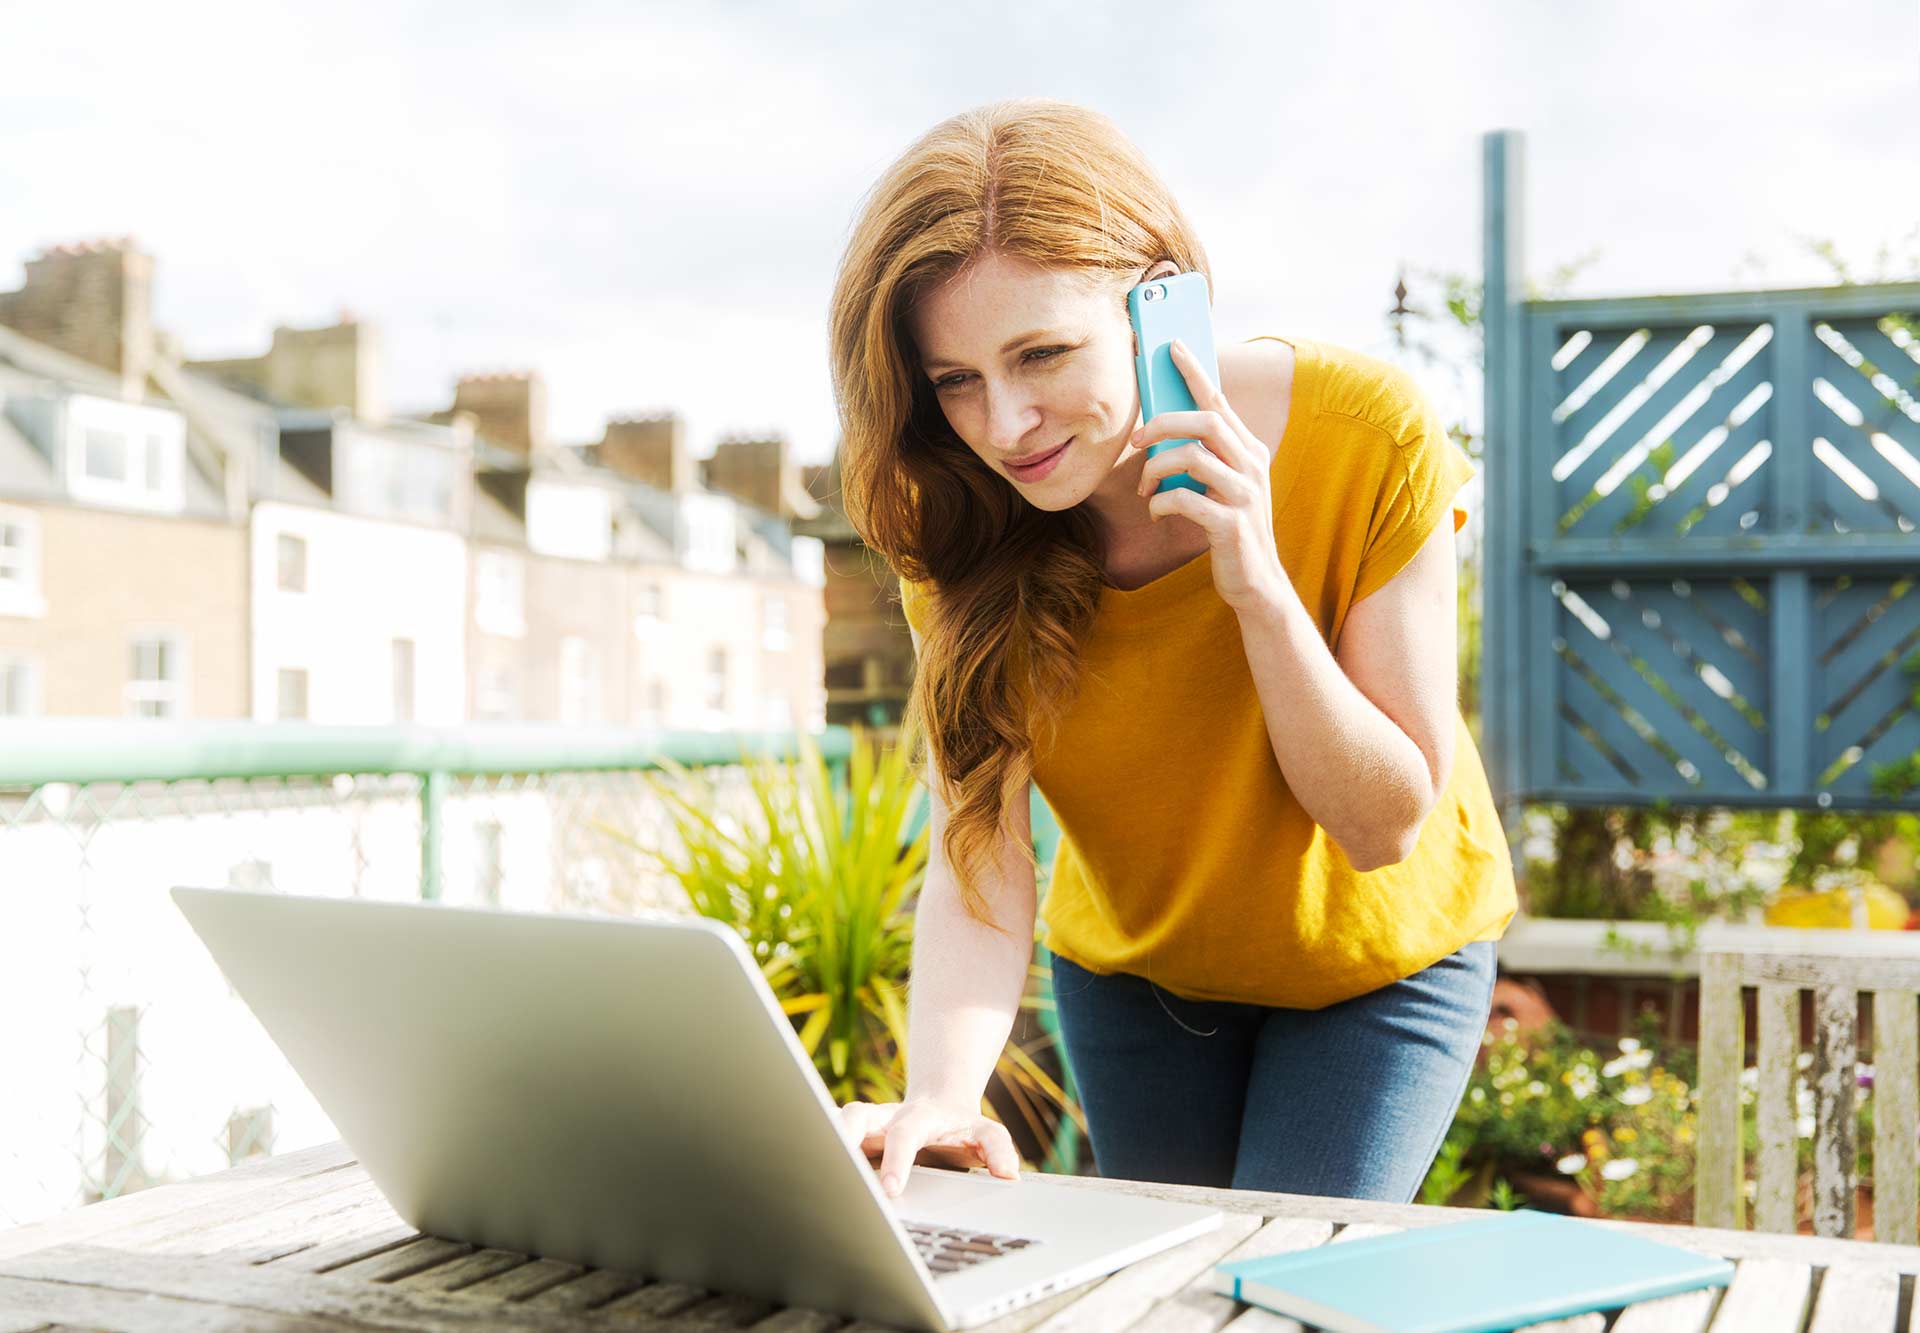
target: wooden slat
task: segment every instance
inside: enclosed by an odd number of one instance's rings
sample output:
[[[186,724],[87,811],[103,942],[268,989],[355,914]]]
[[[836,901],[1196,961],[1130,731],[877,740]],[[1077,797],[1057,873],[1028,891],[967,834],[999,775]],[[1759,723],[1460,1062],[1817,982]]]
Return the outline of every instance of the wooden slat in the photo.
[[[1721,1292],[1721,1288],[1707,1288],[1636,1304],[1625,1310],[1614,1324],[1609,1333],[1700,1333],[1707,1328],[1709,1318]]]
[[[1366,1221],[1410,1228],[1486,1218],[1485,1210],[1385,1203],[1328,1197],[1157,1184],[1146,1182],[1079,1177],[1053,1186],[1040,1183],[1065,1179],[1037,1175],[1023,1178],[1023,1187],[1102,1189],[1217,1208],[1232,1213],[1323,1218],[1338,1223]],[[1680,1226],[1596,1219],[1589,1224],[1736,1261],[1764,1258],[1822,1266],[1852,1262],[1879,1264],[1906,1273],[1920,1273],[1920,1247],[1885,1245],[1877,1242],[1780,1235],[1697,1226]]]
[[[818,1311],[799,1309],[787,1309],[751,1326],[751,1333],[835,1333],[848,1322],[841,1316]]]
[[[1231,1298],[1213,1291],[1211,1266],[1197,1274],[1183,1289],[1154,1306],[1135,1327],[1153,1333],[1215,1333],[1231,1321],[1240,1305]],[[1278,1218],[1267,1224],[1215,1263],[1232,1263],[1312,1248],[1328,1242],[1334,1229],[1331,1223],[1309,1219]]]
[[[512,1302],[525,1300],[551,1287],[577,1279],[585,1271],[580,1265],[553,1259],[535,1258],[518,1267],[507,1270],[462,1289],[461,1294],[469,1298]]]
[[[1857,1155],[1857,991],[1851,983],[1839,982],[1816,987],[1815,1058],[1813,1069],[1816,1113],[1814,1144],[1814,1228],[1817,1235],[1850,1238],[1855,1230]]]
[[[1795,1061],[1799,1027],[1799,989],[1780,983],[1763,983],[1758,990],[1758,1083],[1757,1090],[1758,1143],[1756,1167],[1757,1190],[1753,1226],[1763,1231],[1792,1235],[1796,1230],[1798,1158],[1794,1090]]]
[[[352,1327],[337,1320],[286,1313],[268,1314],[195,1299],[156,1296],[143,1291],[95,1288],[76,1282],[17,1279],[0,1274],[0,1312],[5,1312],[6,1325],[38,1333],[61,1329],[80,1329],[92,1333],[174,1333],[263,1328],[274,1333],[342,1333]],[[43,1247],[36,1253],[45,1253],[60,1247]]]
[[[575,1312],[597,1308],[641,1286],[643,1279],[614,1270],[596,1269],[585,1272],[573,1281],[549,1287],[521,1303],[525,1308],[553,1313]]]
[[[343,1145],[337,1142],[261,1160],[193,1182],[161,1186],[91,1205],[0,1234],[0,1260],[54,1245],[81,1242],[110,1230],[190,1213],[219,1202],[254,1195],[272,1195],[286,1182],[350,1167],[354,1161]]]
[[[534,1307],[533,1302],[507,1304],[347,1278],[307,1275],[271,1266],[241,1267],[225,1261],[174,1255],[144,1255],[75,1244],[0,1262],[0,1304],[22,1305],[29,1298],[45,1300],[50,1290],[61,1297],[50,1317],[111,1329],[264,1328],[339,1333],[345,1328],[379,1328],[421,1333],[448,1333],[497,1329],[518,1333],[552,1333],[555,1312]],[[693,1333],[695,1326],[670,1319],[626,1326],[654,1333]],[[221,1323],[210,1320],[208,1312],[238,1311]]]
[[[1812,1271],[1808,1264],[1776,1259],[1751,1259],[1740,1264],[1710,1327],[1713,1333],[1798,1333],[1806,1314],[1811,1291]]]
[[[1712,1227],[1739,1227],[1742,1213],[1739,1075],[1743,1064],[1743,1019],[1738,956],[1709,950],[1702,957],[1699,1064],[1700,1096],[1695,1215],[1701,1225]]]
[[[779,1308],[774,1303],[750,1297],[733,1295],[716,1295],[700,1292],[689,1306],[662,1311],[678,1315],[679,1322],[693,1326],[734,1329],[746,1328],[772,1315]],[[650,1289],[644,1288],[630,1296],[603,1308],[599,1313],[600,1319],[612,1328],[624,1328],[632,1316],[652,1317],[644,1304],[635,1305],[635,1298],[644,1295]]]
[[[387,1251],[335,1268],[329,1276],[356,1279],[374,1283],[390,1283],[426,1271],[473,1252],[475,1247],[468,1243],[431,1236],[422,1236]]]
[[[271,1267],[310,1274],[323,1274],[371,1256],[387,1252],[421,1238],[421,1233],[402,1223],[393,1227],[369,1232],[361,1231],[349,1236],[301,1250],[274,1261]]]
[[[210,1212],[205,1222],[188,1224],[186,1219],[172,1219],[163,1231],[143,1227],[133,1231],[114,1230],[93,1239],[98,1243],[148,1251],[251,1258],[289,1252],[301,1241],[321,1242],[355,1234],[388,1229],[403,1223],[372,1182],[357,1172],[323,1192],[308,1192],[283,1203],[262,1201],[236,1215],[225,1210]]]
[[[602,1315],[649,1319],[685,1314],[690,1322],[723,1323],[725,1317],[710,1309],[704,1316],[697,1313],[700,1307],[716,1302],[727,1303],[725,1308],[736,1308],[743,1303],[760,1307],[753,1317],[760,1318],[772,1312],[771,1304],[740,1297],[718,1296],[701,1287],[673,1281],[661,1281],[647,1283],[599,1308]],[[744,1317],[739,1322],[748,1322]]]
[[[397,1234],[418,1235],[417,1231],[397,1216],[369,1180],[363,1188],[334,1196],[332,1211],[312,1218],[297,1228],[277,1218],[266,1219],[256,1235],[235,1240],[220,1252],[223,1257],[246,1263],[270,1263],[342,1243],[376,1237],[383,1241]]]
[[[1874,994],[1874,1238],[1880,1241],[1911,1245],[1920,1241],[1920,1163],[1916,1162],[1916,1140],[1920,1138],[1920,997],[1910,990],[1887,990]]]
[[[1041,1301],[1008,1313],[983,1326],[973,1333],[1026,1333],[1073,1305],[1105,1282],[1107,1278],[1103,1277],[1046,1298]],[[863,1327],[863,1323],[851,1325],[840,1333],[872,1333]]]
[[[1128,1327],[1167,1296],[1186,1286],[1195,1276],[1209,1270],[1220,1257],[1240,1244],[1260,1226],[1258,1217],[1228,1216],[1220,1228],[1127,1267],[1036,1327],[1043,1333],[1107,1333]]]
[[[488,1248],[478,1250],[446,1263],[398,1279],[396,1285],[440,1292],[453,1292],[468,1288],[488,1278],[506,1273],[530,1262],[528,1256],[505,1250]]]
[[[1899,1299],[1900,1274],[1887,1269],[1864,1265],[1837,1265],[1827,1269],[1820,1284],[1813,1317],[1807,1333],[1894,1333]]]
[[[1607,1325],[1607,1315],[1602,1312],[1588,1312],[1583,1314],[1523,1326],[1517,1333],[1605,1333]]]

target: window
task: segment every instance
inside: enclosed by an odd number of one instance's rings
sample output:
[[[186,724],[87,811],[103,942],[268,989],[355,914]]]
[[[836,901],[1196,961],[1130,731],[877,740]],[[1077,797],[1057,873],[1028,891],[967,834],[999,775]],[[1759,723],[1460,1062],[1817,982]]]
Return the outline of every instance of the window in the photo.
[[[303,593],[307,591],[307,543],[304,538],[289,534],[279,534],[276,540],[277,560],[277,586],[280,591]]]
[[[39,615],[44,613],[45,606],[41,593],[41,548],[38,516],[28,511],[0,509],[0,614]]]
[[[645,582],[636,589],[636,617],[643,620],[654,621],[664,620],[665,609],[664,588],[657,582]]]
[[[708,659],[705,702],[708,709],[715,711],[723,711],[727,708],[728,662],[727,649],[723,646],[715,646],[710,651]]]
[[[475,711],[480,720],[511,720],[518,716],[518,687],[516,673],[510,667],[496,666],[483,672]]]
[[[524,562],[514,554],[498,551],[483,551],[477,557],[475,573],[476,588],[475,617],[477,628],[486,633],[509,637],[521,637],[525,631],[524,596]]]
[[[130,644],[129,681],[125,692],[129,713],[137,717],[160,718],[180,718],[186,715],[187,700],[185,650],[183,637],[169,632],[135,635]]]
[[[309,672],[304,668],[280,668],[277,673],[277,719],[285,721],[298,721],[307,720],[309,716]]]
[[[783,652],[789,648],[791,640],[789,624],[789,606],[785,595],[782,591],[764,595],[762,605],[763,647],[768,651]]]
[[[646,682],[643,690],[641,710],[636,720],[640,725],[657,728],[664,725],[668,700],[667,682],[661,678],[653,678]]]
[[[129,483],[131,474],[129,440],[124,433],[109,429],[89,428],[84,430],[84,465],[87,476],[96,480],[124,484]]]
[[[394,722],[411,722],[415,720],[415,644],[411,639],[397,638],[392,641],[392,696],[393,718]]]
[[[599,721],[600,700],[598,669],[592,647],[584,637],[566,636],[560,642],[560,683],[559,720],[564,723],[579,724]]]
[[[24,718],[36,716],[41,712],[37,664],[29,659],[18,657],[0,657],[0,718]]]
[[[68,486],[77,499],[147,509],[175,509],[184,503],[183,482],[186,421],[177,411],[75,393],[66,400],[65,454]]]
[[[763,727],[767,732],[780,733],[792,730],[792,712],[790,702],[786,696],[767,696],[763,702]]]

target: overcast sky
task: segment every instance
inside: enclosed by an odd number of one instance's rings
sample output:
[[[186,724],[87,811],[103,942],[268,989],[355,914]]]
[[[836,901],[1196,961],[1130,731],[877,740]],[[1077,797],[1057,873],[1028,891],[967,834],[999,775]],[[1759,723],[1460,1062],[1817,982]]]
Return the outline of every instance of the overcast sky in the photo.
[[[1294,332],[1382,352],[1397,266],[1479,270],[1480,135],[1498,127],[1525,130],[1530,271],[1598,252],[1572,289],[1577,295],[1813,284],[1831,277],[1796,238],[1821,237],[1868,264],[1879,246],[1920,255],[1920,0],[1609,3],[1125,4],[788,4],[183,2],[7,6],[0,11],[9,57],[0,87],[0,289],[18,285],[21,261],[47,244],[130,233],[157,259],[156,317],[197,357],[261,350],[274,323],[328,323],[343,307],[380,327],[395,408],[443,406],[459,372],[534,366],[548,381],[556,437],[595,440],[607,414],[672,407],[689,418],[697,453],[726,430],[784,431],[809,461],[826,457],[836,436],[823,342],[830,278],[858,198],[888,161],[934,121],[973,104],[1017,94],[1067,97],[1107,112],[1144,147],[1199,228],[1215,267],[1221,337]]]

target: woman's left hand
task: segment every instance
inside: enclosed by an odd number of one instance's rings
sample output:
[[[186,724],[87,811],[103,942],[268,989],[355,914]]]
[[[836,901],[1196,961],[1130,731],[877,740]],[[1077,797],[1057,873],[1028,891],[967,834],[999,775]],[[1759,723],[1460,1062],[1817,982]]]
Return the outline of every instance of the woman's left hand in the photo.
[[[1184,344],[1176,340],[1171,345],[1172,358],[1200,410],[1160,414],[1137,429],[1129,442],[1141,451],[1164,439],[1187,439],[1191,442],[1146,460],[1138,494],[1151,497],[1148,509],[1156,522],[1171,515],[1187,518],[1205,531],[1211,549],[1213,578],[1219,595],[1238,612],[1262,600],[1285,597],[1293,588],[1279,561],[1273,528],[1268,452],[1257,438],[1253,436]],[[1152,494],[1163,478],[1183,472],[1207,488],[1205,494],[1184,488]]]

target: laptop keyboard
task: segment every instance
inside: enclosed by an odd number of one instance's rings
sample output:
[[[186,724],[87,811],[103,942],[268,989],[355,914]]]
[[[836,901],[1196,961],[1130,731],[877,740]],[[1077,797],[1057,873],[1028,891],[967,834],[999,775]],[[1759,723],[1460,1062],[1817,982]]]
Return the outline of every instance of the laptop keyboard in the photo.
[[[953,1273],[976,1264],[1029,1247],[1037,1243],[1030,1239],[941,1227],[904,1220],[903,1225],[930,1271],[936,1275]]]

